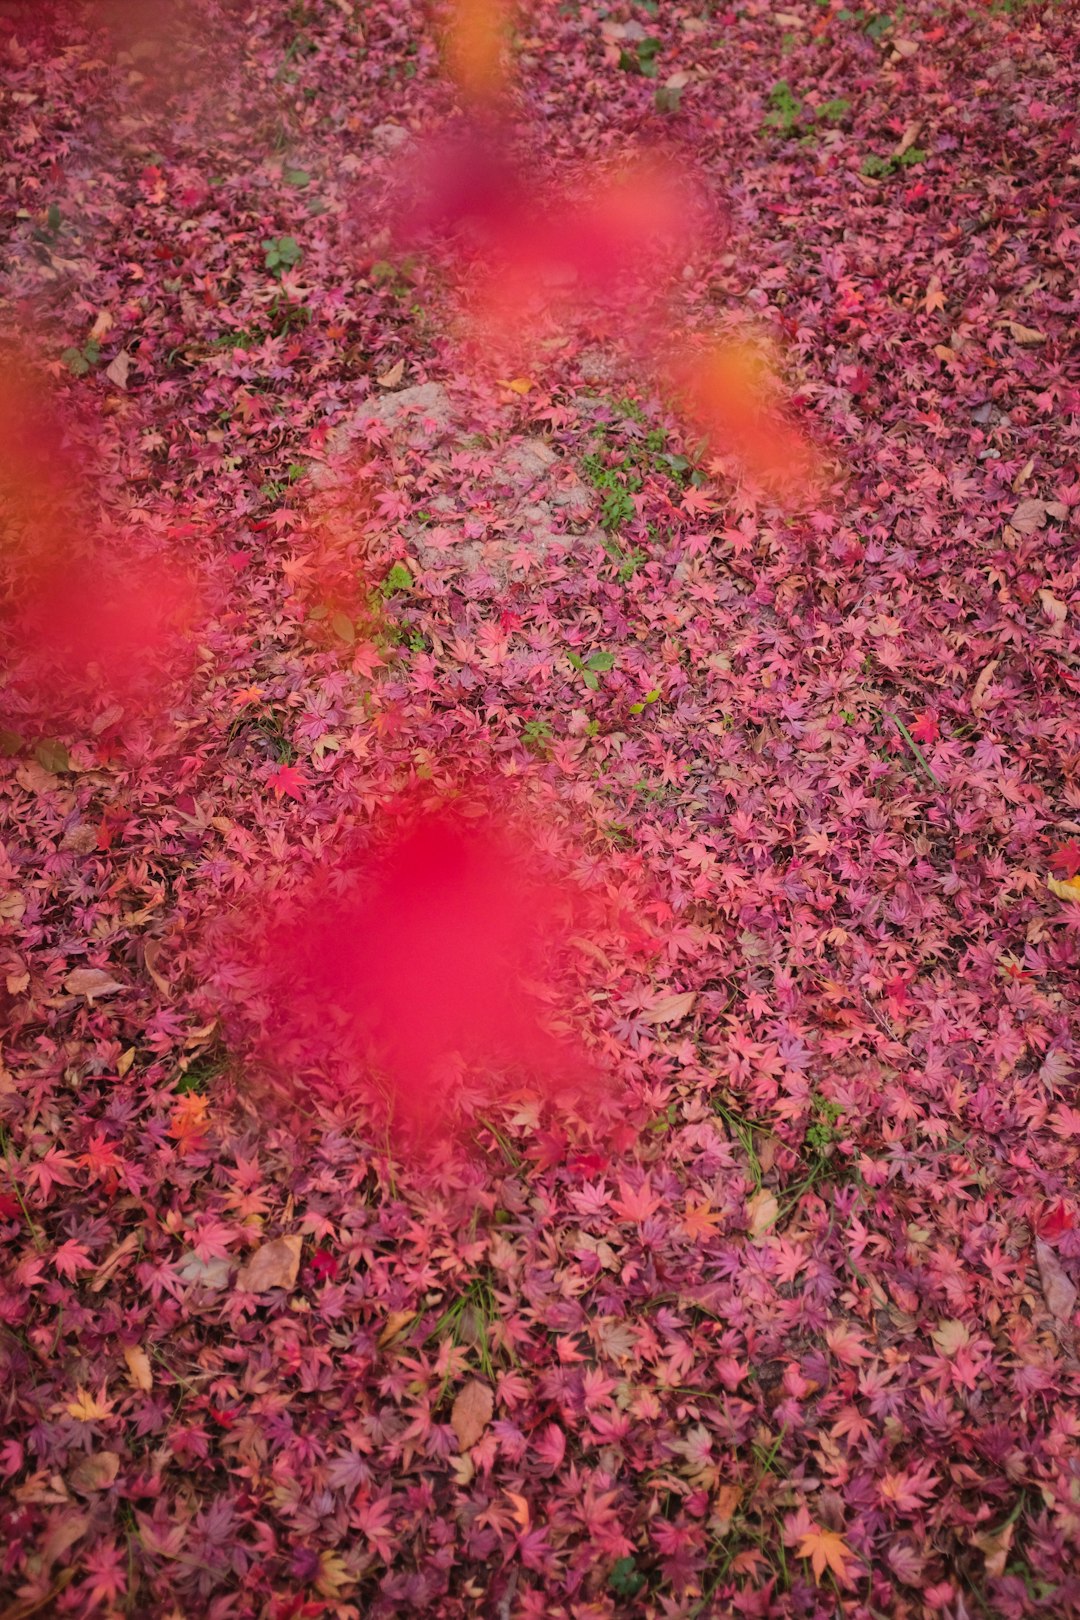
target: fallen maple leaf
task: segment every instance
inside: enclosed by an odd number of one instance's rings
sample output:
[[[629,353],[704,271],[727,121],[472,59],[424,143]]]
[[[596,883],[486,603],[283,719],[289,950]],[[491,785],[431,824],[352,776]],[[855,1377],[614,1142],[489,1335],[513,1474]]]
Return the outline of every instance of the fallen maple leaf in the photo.
[[[683,1218],[680,1224],[683,1232],[693,1238],[708,1237],[723,1221],[722,1215],[712,1209],[708,1201],[699,1203],[688,1200]]]
[[[1075,838],[1071,838],[1051,855],[1050,862],[1055,876],[1062,880],[1067,880],[1080,875],[1080,843]]]
[[[1080,876],[1067,879],[1063,881],[1051,876],[1047,878],[1047,885],[1053,894],[1062,900],[1080,904]]]
[[[797,1551],[799,1557],[810,1559],[815,1579],[819,1584],[827,1567],[843,1586],[851,1586],[846,1560],[854,1556],[838,1533],[815,1526],[802,1536]]]
[[[80,1421],[91,1422],[106,1419],[111,1415],[114,1402],[105,1398],[105,1386],[102,1385],[100,1396],[95,1398],[81,1386],[78,1386],[77,1398],[65,1406],[64,1410],[72,1417]]]
[[[284,793],[295,799],[302,798],[302,791],[307,785],[307,781],[303,774],[294,766],[285,764],[267,778],[267,785],[273,788],[279,799]]]
[[[451,1425],[457,1438],[460,1449],[464,1452],[471,1448],[481,1437],[491,1419],[494,1407],[493,1395],[488,1385],[474,1378],[466,1384],[455,1399],[451,1415]]]
[[[236,1288],[241,1292],[260,1293],[276,1288],[291,1289],[295,1284],[298,1274],[303,1241],[301,1235],[293,1234],[270,1241],[258,1248],[241,1267],[236,1277]]]

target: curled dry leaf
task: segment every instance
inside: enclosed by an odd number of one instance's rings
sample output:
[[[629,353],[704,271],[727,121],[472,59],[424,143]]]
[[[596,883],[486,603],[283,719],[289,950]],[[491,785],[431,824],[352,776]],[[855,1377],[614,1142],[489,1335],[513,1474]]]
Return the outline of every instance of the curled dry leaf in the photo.
[[[1064,880],[1062,881],[1050,875],[1047,879],[1047,886],[1055,896],[1064,901],[1080,904],[1080,876]]]
[[[255,1251],[241,1267],[236,1277],[236,1288],[242,1292],[261,1293],[275,1288],[292,1289],[298,1274],[303,1241],[301,1235],[293,1234],[269,1241]]]
[[[75,1467],[70,1476],[70,1483],[73,1489],[83,1494],[106,1489],[114,1482],[119,1471],[120,1459],[118,1454],[110,1450],[104,1450],[83,1458]]]
[[[451,1416],[451,1424],[462,1451],[467,1451],[480,1439],[492,1417],[494,1403],[492,1391],[486,1383],[473,1379],[464,1386],[455,1399]]]
[[[971,706],[974,713],[981,713],[985,706],[986,694],[993,679],[1000,660],[996,658],[987,664],[979,675],[972,693]]]

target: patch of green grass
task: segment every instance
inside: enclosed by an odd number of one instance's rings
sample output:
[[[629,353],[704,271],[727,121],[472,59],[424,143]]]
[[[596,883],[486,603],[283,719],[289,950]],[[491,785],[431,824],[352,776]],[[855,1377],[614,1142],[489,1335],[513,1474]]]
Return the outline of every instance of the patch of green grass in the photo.
[[[850,101],[842,97],[835,97],[815,108],[809,107],[793,93],[788,81],[782,80],[773,85],[768,97],[769,109],[764,119],[764,126],[776,130],[782,137],[790,138],[800,134],[804,142],[813,142],[821,126],[835,127],[840,124],[852,108]]]
[[[425,1339],[425,1344],[449,1337],[455,1348],[467,1347],[475,1351],[480,1373],[493,1382],[497,1374],[492,1349],[492,1330],[500,1316],[491,1275],[485,1272],[477,1275],[443,1312]],[[438,1399],[439,1403],[444,1398],[452,1374],[446,1373]]]

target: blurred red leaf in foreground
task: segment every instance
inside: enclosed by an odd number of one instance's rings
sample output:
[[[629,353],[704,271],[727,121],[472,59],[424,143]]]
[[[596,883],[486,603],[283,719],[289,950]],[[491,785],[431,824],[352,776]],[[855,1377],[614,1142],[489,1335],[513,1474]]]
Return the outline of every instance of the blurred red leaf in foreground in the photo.
[[[558,994],[541,982],[544,958],[566,931],[567,887],[530,874],[534,848],[493,816],[470,820],[451,808],[434,808],[398,821],[391,810],[370,850],[331,862],[283,908],[243,926],[259,978],[270,993],[269,1044],[293,1072],[344,1056],[358,1074],[376,1078],[389,1090],[395,1121],[416,1127],[445,1124],[457,1077],[484,1088],[494,1076],[504,1076],[507,1087],[526,1083],[553,1092],[596,1079],[583,1052],[544,1024],[568,1026],[557,1010]]]

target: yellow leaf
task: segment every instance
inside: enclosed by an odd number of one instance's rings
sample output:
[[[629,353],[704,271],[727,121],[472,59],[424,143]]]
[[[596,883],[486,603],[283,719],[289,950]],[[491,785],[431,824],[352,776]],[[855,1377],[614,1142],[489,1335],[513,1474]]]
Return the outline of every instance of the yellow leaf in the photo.
[[[117,1073],[119,1078],[123,1078],[127,1074],[131,1067],[135,1057],[136,1051],[135,1047],[128,1047],[121,1055],[117,1063]]]
[[[1010,333],[1016,342],[1022,345],[1037,345],[1046,341],[1045,334],[1037,329],[1031,328],[1014,321],[1008,321],[1008,325]]]
[[[533,386],[532,380],[524,377],[519,377],[511,380],[497,379],[499,386],[519,395],[527,394]]]
[[[929,281],[924,300],[924,310],[929,314],[936,310],[943,310],[945,306],[945,299],[940,279],[935,274]]]
[[[816,1527],[802,1536],[798,1549],[798,1557],[810,1559],[815,1579],[819,1584],[827,1567],[842,1584],[848,1584],[847,1566],[845,1560],[854,1556],[839,1534]]]
[[[527,1499],[520,1495],[507,1491],[506,1494],[512,1506],[512,1518],[519,1524],[523,1531],[528,1531],[530,1524],[530,1509]]]
[[[378,1348],[384,1348],[397,1337],[406,1326],[415,1319],[416,1312],[403,1310],[390,1312],[377,1340]]]
[[[1074,877],[1063,881],[1050,876],[1047,880],[1047,884],[1053,894],[1062,900],[1080,903],[1080,877]]]
[[[970,1332],[964,1323],[957,1319],[946,1319],[941,1321],[931,1335],[932,1341],[941,1354],[947,1357],[955,1355],[959,1349],[970,1343]]]
[[[139,1347],[124,1347],[123,1353],[132,1384],[142,1392],[149,1392],[153,1385],[153,1376],[149,1360],[144,1350]]]
[[[111,1415],[113,1403],[105,1398],[105,1388],[103,1384],[100,1396],[95,1398],[81,1386],[78,1386],[77,1399],[67,1405],[65,1409],[69,1416],[81,1421],[90,1422],[106,1419]]]

